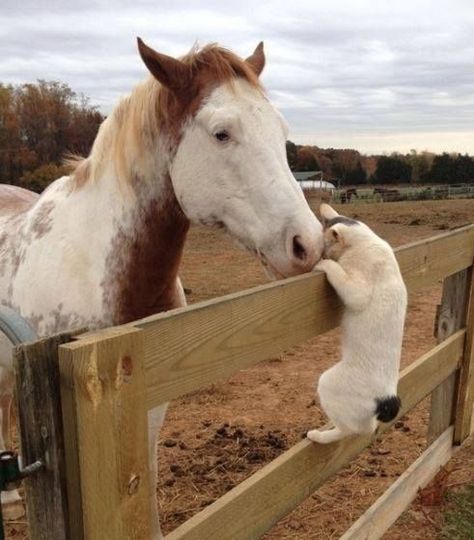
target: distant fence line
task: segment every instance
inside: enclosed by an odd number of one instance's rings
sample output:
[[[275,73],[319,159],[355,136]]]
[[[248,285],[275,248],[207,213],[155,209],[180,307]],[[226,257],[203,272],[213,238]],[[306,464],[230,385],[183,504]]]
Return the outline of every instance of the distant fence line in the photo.
[[[418,186],[395,186],[391,187],[383,186],[347,188],[331,191],[331,200],[336,203],[363,202],[388,202],[405,201],[436,200],[466,198],[474,198],[474,181],[473,183],[444,185]]]

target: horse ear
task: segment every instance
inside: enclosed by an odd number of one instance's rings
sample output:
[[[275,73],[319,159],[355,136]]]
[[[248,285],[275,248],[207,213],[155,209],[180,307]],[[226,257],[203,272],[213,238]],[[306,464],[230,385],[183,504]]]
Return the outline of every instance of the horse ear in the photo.
[[[189,68],[181,61],[164,54],[159,53],[145,44],[140,37],[137,37],[138,48],[141,58],[152,75],[163,85],[178,95],[183,93],[188,88],[191,78],[191,74]]]
[[[264,45],[261,41],[257,46],[255,50],[252,55],[247,58],[246,61],[251,67],[255,73],[259,76],[263,70],[265,63]]]
[[[338,216],[339,214],[329,205],[325,203],[324,203],[320,205],[320,212],[323,219],[323,220],[328,221]]]

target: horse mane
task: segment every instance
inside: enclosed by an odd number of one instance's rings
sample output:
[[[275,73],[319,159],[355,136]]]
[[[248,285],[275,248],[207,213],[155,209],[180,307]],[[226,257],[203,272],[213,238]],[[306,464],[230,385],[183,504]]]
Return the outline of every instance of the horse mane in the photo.
[[[181,128],[185,120],[196,113],[203,101],[213,88],[227,82],[232,86],[232,82],[238,78],[242,78],[255,88],[263,91],[257,75],[248,63],[230,51],[214,43],[201,47],[194,46],[189,53],[180,59],[190,69],[192,76],[192,83],[186,90],[186,95],[179,98],[170,90],[162,85],[152,76],[136,86],[129,96],[124,97],[101,125],[88,158],[73,155],[66,158],[65,163],[71,170],[71,174],[74,178],[74,187],[79,187],[99,177],[111,157],[113,160],[119,180],[129,184],[141,171],[135,171],[131,178],[128,173],[135,158],[143,155],[143,149],[151,149],[160,132],[165,132],[170,141],[178,144]]]
[[[195,45],[188,54],[179,59],[184,63],[192,70],[193,74],[208,72],[218,85],[233,79],[239,77],[243,78],[253,86],[257,88],[261,88],[257,74],[248,63],[229,50],[220,46],[214,42],[201,48]]]
[[[238,78],[242,78],[255,88],[262,90],[258,77],[250,65],[231,51],[222,47],[215,43],[211,43],[200,49],[196,44],[188,54],[179,59],[189,67],[192,76],[192,83],[189,88],[185,107],[172,91],[167,88],[162,87],[159,96],[158,112],[160,123],[175,139],[179,137],[179,132],[183,119],[193,115],[207,95],[216,87],[227,82],[232,86],[232,82]]]

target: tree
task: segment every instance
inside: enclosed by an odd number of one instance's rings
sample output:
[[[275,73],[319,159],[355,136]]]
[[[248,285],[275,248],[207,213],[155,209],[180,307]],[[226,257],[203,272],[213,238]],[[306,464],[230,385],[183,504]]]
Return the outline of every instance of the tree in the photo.
[[[367,181],[374,175],[377,167],[377,159],[373,156],[361,156],[361,165],[363,168],[366,174]]]
[[[42,165],[33,171],[25,173],[21,178],[19,182],[20,186],[39,193],[43,191],[50,183],[59,178],[68,174],[69,170],[66,166],[51,163],[46,165]]]
[[[453,180],[457,183],[463,183],[474,182],[474,159],[466,154],[464,155],[459,155],[456,160],[455,167],[455,175]]]
[[[434,155],[427,152],[418,153],[413,148],[407,156],[407,159],[412,168],[412,172],[411,179],[413,183],[421,182],[425,181],[427,177],[431,167],[433,161]]]
[[[47,164],[59,166],[66,153],[87,154],[95,138],[99,126],[104,118],[96,108],[89,105],[88,100],[82,96],[78,96],[68,85],[53,81],[40,81],[36,83],[16,86],[7,86],[0,84],[0,182],[18,183],[25,174]],[[41,173],[38,179],[41,185],[45,182],[45,176]]]
[[[24,159],[30,161],[35,157],[26,152],[22,151],[22,142],[20,134],[20,126],[15,103],[14,87],[10,85],[6,86],[0,83],[0,181],[6,182],[10,182],[14,174],[22,170],[22,164]]]
[[[354,169],[347,172],[346,179],[346,185],[358,185],[367,183],[367,173],[363,168],[360,161],[359,161]]]
[[[319,148],[316,154],[316,157],[319,168],[323,173],[323,179],[329,181],[333,178],[333,163],[331,159],[323,152]]]
[[[298,149],[297,156],[296,171],[315,171],[319,170],[319,165],[317,160],[311,148],[309,147],[302,147]]]
[[[332,150],[333,160],[333,172],[341,181],[342,185],[346,185],[366,183],[367,176],[361,165],[361,158],[358,151],[347,149],[342,150]]]
[[[297,148],[296,144],[289,140],[287,140],[286,143],[286,150],[288,163],[291,170],[294,171],[296,167],[298,154],[297,156]]]
[[[377,163],[377,168],[374,176],[374,180],[379,183],[386,183],[409,182],[411,179],[412,166],[405,161],[398,154],[393,154],[390,156],[380,156]]]
[[[443,153],[443,154],[435,156],[430,172],[427,176],[427,181],[435,183],[449,183],[455,181],[456,173],[456,158],[447,153]]]

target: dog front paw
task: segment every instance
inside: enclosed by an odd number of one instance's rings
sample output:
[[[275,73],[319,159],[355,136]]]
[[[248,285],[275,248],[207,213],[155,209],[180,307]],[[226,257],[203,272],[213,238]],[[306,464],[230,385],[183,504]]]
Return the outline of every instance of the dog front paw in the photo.
[[[313,442],[321,443],[321,432],[318,430],[311,430],[307,432],[307,438]]]
[[[319,271],[327,273],[328,272],[335,266],[337,266],[336,262],[330,259],[322,259],[314,266],[313,270],[315,271]]]

